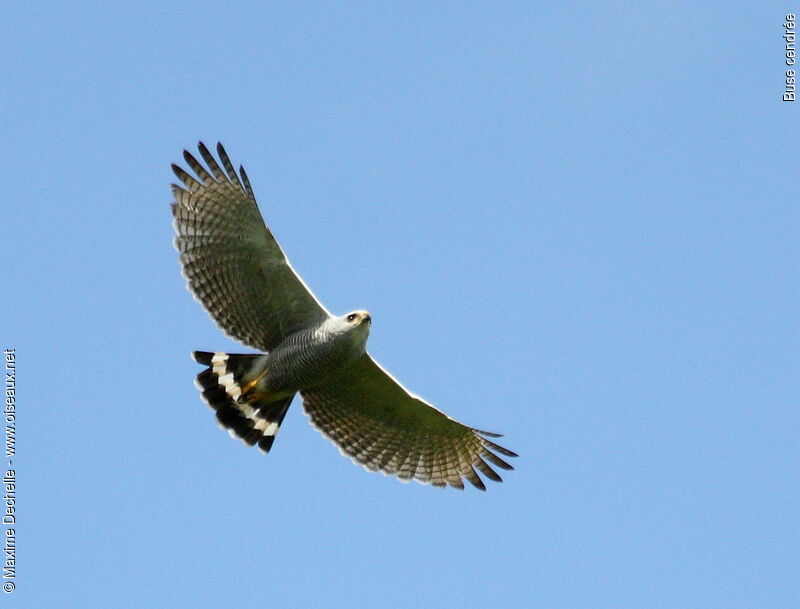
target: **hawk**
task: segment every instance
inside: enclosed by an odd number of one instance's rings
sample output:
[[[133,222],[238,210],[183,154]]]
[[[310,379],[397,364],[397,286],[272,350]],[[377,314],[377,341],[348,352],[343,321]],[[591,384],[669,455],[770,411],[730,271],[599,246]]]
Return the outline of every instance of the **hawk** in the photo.
[[[194,351],[193,358],[206,368],[195,379],[205,401],[215,410],[219,424],[247,444],[269,452],[294,396],[299,393],[311,424],[337,445],[342,453],[368,470],[439,487],[464,488],[464,478],[482,491],[486,488],[479,474],[498,482],[502,480],[492,467],[509,470],[514,468],[499,456],[518,456],[490,440],[500,435],[462,425],[406,389],[368,355],[366,344],[372,322],[369,312],[360,309],[340,316],[330,315],[295,272],[258,210],[253,190],[243,167],[236,172],[221,143],[217,147],[219,162],[201,141],[198,146],[204,165],[186,150],[183,156],[194,176],[175,164],[171,167],[183,186],[172,184],[175,244],[188,288],[225,334],[260,352],[251,355]]]

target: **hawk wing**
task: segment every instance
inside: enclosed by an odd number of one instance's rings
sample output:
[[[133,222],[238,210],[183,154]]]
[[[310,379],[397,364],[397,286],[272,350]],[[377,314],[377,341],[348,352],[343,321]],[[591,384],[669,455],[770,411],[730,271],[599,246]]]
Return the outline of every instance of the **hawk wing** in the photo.
[[[463,477],[481,490],[486,489],[476,470],[495,481],[502,481],[489,464],[508,470],[513,468],[494,453],[512,457],[517,455],[481,436],[499,437],[495,434],[467,427],[410,393],[366,354],[354,364],[325,384],[308,391],[301,391],[304,408],[314,426],[340,447],[341,452],[369,470],[396,475],[405,482],[412,479],[437,486],[449,485],[463,490]]]
[[[224,171],[201,141],[198,147],[208,169],[186,150],[183,156],[196,177],[173,164],[172,169],[184,186],[172,185],[174,200],[172,208],[176,233],[174,244],[180,255],[182,270],[190,291],[225,333],[249,346],[265,351],[272,350],[287,334],[322,320],[329,315],[293,269],[259,212],[252,189],[243,167],[236,173],[222,145],[218,143],[217,150]]]

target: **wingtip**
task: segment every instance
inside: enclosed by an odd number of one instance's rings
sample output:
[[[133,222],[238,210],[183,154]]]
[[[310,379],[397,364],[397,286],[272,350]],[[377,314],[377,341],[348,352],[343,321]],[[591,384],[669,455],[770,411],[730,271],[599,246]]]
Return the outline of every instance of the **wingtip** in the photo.
[[[476,488],[482,491],[486,491],[486,487],[484,483],[478,475],[474,468],[470,467],[469,470],[464,473],[464,477]]]
[[[474,428],[471,428],[474,432],[484,436],[496,438],[503,437],[503,434],[488,431]]]
[[[510,457],[518,457],[518,454],[495,443],[489,440],[484,440],[483,443],[484,446],[505,456]]]

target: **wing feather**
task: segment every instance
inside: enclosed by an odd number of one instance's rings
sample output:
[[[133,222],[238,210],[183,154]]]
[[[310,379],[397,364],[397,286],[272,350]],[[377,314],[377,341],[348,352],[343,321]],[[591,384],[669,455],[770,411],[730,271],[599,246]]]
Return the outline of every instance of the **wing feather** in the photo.
[[[199,178],[203,184],[210,184],[215,181],[202,165],[196,159],[189,151],[184,150],[183,155],[186,162]],[[180,170],[185,175],[186,175],[184,171],[175,165],[173,165],[173,171]],[[177,176],[183,180],[183,176]]]
[[[217,152],[225,169],[228,180],[241,188],[242,186],[239,177],[236,173],[230,160],[224,148],[221,143],[217,143]]]
[[[225,176],[214,157],[203,142],[198,142],[198,149],[206,164],[213,174],[215,181],[222,182],[227,180]]]

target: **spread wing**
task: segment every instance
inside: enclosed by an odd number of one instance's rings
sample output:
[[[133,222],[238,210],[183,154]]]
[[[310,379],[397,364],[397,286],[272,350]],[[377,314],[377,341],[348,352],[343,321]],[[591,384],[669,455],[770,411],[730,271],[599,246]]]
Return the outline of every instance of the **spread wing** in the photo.
[[[237,175],[222,145],[218,143],[217,150],[223,169],[201,141],[198,147],[207,169],[189,152],[184,150],[184,158],[196,177],[173,164],[172,169],[184,186],[173,185],[174,202],[172,208],[177,236],[173,244],[180,254],[180,263],[190,291],[225,333],[249,346],[265,351],[272,350],[287,334],[325,319],[329,315],[293,269],[259,212],[250,183],[242,166]]]
[[[514,468],[494,453],[516,458],[515,454],[482,436],[498,437],[498,434],[481,431],[463,425],[409,392],[375,362],[369,355],[365,354],[361,359],[324,385],[301,393],[305,410],[314,426],[340,447],[341,452],[369,470],[396,475],[402,480],[415,480],[437,486],[449,485],[463,490],[463,477],[479,489],[486,490],[478,472],[495,481],[502,481],[490,465],[509,470]]]

